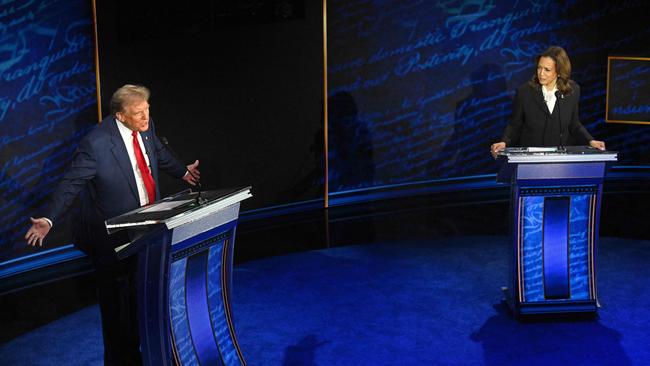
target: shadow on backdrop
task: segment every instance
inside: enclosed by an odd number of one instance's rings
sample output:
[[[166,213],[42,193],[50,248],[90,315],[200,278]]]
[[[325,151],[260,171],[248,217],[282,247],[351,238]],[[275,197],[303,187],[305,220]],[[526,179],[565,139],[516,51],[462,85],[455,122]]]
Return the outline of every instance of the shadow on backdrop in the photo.
[[[439,156],[434,158],[427,167],[429,176],[436,176],[441,174],[440,170],[447,176],[460,176],[493,173],[495,169],[494,163],[489,153],[489,146],[499,138],[508,122],[512,103],[508,93],[506,80],[502,74],[500,65],[487,63],[481,65],[470,74],[470,83],[471,91],[467,97],[457,102],[454,114],[454,132],[447,140]]]
[[[369,129],[365,122],[358,117],[358,108],[353,96],[348,92],[339,92],[328,98],[330,115],[328,123],[329,161],[329,172],[330,192],[342,191],[373,186],[375,174],[374,149]]]

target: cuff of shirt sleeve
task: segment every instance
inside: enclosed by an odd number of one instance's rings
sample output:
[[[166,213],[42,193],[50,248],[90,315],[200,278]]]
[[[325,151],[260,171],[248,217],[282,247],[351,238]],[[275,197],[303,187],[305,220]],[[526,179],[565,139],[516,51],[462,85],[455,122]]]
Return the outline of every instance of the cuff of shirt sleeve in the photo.
[[[53,226],[53,224],[51,220],[47,218],[43,217],[44,221],[45,219],[49,224],[51,229]]]

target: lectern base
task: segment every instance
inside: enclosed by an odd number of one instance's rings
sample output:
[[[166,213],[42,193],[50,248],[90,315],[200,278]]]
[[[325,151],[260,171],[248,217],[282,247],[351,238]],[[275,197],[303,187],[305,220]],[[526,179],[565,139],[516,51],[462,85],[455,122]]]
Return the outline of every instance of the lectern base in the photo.
[[[502,287],[501,289],[504,295],[504,301],[510,309],[514,315],[518,318],[536,315],[547,315],[558,316],[569,315],[567,316],[576,315],[594,317],[597,315],[597,310],[599,306],[598,302],[594,300],[558,300],[538,302],[519,303],[514,298],[507,287]]]

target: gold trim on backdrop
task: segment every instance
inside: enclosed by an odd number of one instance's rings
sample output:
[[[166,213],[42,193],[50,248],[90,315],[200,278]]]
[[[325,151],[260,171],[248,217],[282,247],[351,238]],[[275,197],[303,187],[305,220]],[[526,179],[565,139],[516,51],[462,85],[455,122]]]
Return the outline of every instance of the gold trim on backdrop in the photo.
[[[641,124],[646,125],[650,124],[650,122],[646,121],[639,121],[617,120],[612,120],[608,119],[609,115],[609,100],[610,82],[611,64],[611,60],[622,60],[645,61],[650,61],[650,58],[640,57],[609,56],[608,55],[607,66],[606,89],[606,102],[605,106],[606,110],[605,117],[605,122],[608,123],[636,124]]]
[[[634,57],[616,56],[608,56],[608,60],[611,59],[616,59],[631,60],[646,61],[650,61],[650,58],[648,57]]]
[[[324,140],[324,208],[329,208],[329,188],[328,171],[329,167],[328,160],[328,77],[327,72],[328,68],[327,59],[327,0],[323,0],[323,78],[324,84],[323,106]]]
[[[98,50],[99,46],[98,41],[97,18],[96,5],[96,0],[92,0],[93,23],[94,39],[95,44],[94,51],[95,64],[96,80],[96,89],[97,103],[98,123],[102,121],[101,102],[100,82],[99,63],[99,54]]]
[[[606,120],[607,123],[611,123],[630,124],[637,124],[646,125],[650,124],[650,122],[638,121],[634,121],[616,120]]]

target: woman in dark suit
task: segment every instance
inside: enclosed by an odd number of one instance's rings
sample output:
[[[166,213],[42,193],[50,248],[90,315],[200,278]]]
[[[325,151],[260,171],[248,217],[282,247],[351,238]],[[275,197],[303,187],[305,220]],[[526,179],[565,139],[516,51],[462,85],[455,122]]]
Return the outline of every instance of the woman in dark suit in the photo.
[[[569,57],[563,48],[556,46],[552,46],[536,57],[537,71],[532,79],[517,89],[513,104],[513,118],[506,128],[500,141],[491,146],[491,151],[494,156],[507,146],[532,147],[549,147],[573,145],[586,145],[603,150],[605,149],[605,143],[594,139],[579,121],[579,109],[580,87],[570,78],[571,68]]]

